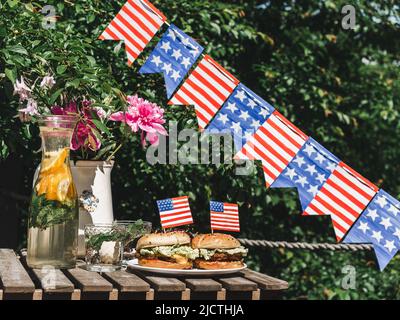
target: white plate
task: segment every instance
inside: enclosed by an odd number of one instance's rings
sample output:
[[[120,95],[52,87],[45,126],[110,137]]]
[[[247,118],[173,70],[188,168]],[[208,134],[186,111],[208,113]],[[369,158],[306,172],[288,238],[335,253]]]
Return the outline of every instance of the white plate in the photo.
[[[144,266],[140,266],[137,259],[127,261],[127,263],[129,268],[136,270],[142,271],[162,274],[179,275],[185,276],[186,275],[193,275],[202,276],[200,275],[209,276],[222,275],[236,273],[243,270],[247,268],[246,263],[242,268],[228,269],[209,270],[195,269],[184,270],[178,269],[168,269],[148,267]]]

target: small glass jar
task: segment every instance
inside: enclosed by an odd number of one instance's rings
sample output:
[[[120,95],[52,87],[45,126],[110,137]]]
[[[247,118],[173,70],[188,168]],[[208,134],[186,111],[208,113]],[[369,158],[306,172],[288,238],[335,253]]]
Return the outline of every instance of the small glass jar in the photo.
[[[101,272],[111,272],[120,270],[123,262],[124,244],[127,230],[125,225],[109,224],[94,224],[85,226],[85,240],[86,252],[85,256],[86,268],[88,271]]]
[[[151,233],[152,229],[152,223],[147,221],[137,220],[117,220],[113,223],[117,225],[124,226],[126,229],[126,236],[124,240],[124,250],[125,254],[129,254],[132,250],[132,245],[135,239],[136,239],[146,234],[147,234]]]

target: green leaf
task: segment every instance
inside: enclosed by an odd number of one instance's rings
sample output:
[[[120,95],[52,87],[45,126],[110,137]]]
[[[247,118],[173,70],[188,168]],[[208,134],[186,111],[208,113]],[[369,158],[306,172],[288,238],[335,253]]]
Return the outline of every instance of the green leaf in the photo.
[[[92,119],[93,122],[100,131],[108,135],[111,135],[111,133],[104,123],[99,120],[95,119]]]
[[[65,65],[61,65],[57,67],[56,70],[58,75],[60,75],[64,74],[67,68],[67,66]]]
[[[54,104],[64,90],[62,87],[61,89],[59,89],[54,93],[52,95],[49,100],[49,104],[52,105]]]
[[[16,73],[15,69],[7,69],[6,67],[5,72],[5,74],[9,80],[13,83],[17,82],[16,81]]]
[[[7,50],[12,52],[21,54],[26,55],[28,55],[28,51],[23,47],[20,45],[14,45],[16,46],[11,46],[7,47]]]

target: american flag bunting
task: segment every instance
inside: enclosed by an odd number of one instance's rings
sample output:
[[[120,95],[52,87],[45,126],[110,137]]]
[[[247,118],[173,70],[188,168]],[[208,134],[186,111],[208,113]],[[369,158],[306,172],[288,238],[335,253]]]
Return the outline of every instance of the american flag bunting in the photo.
[[[270,187],[272,184],[293,159],[306,142],[309,137],[306,135],[276,110],[248,141],[241,150],[236,154],[235,158],[243,160],[261,160],[267,187]]]
[[[178,28],[172,24],[171,25],[162,37],[156,47],[140,70],[140,73],[163,73],[166,85],[167,95],[168,99],[172,95],[203,51],[204,48]]]
[[[219,110],[226,100],[231,94],[239,83],[240,82],[209,56],[206,54],[190,75],[168,103],[171,105],[194,105],[198,123],[200,130],[204,130],[211,120]]]
[[[271,188],[297,188],[301,205],[304,211],[312,200],[313,199],[340,162],[340,160],[312,138],[310,138],[288,166],[281,174],[271,186]]]
[[[206,133],[229,133],[233,135],[236,152],[240,151],[247,141],[272,114],[275,110],[272,106],[244,85],[240,83],[232,94],[222,107],[215,117],[210,123],[206,130]]]
[[[222,230],[227,231],[240,232],[240,226],[238,204],[233,204],[214,201],[211,201],[210,204],[211,230]]]
[[[380,190],[376,195],[346,236],[343,242],[346,243],[371,243],[374,248],[380,270],[384,270],[387,265],[396,254],[400,248],[400,202],[391,196],[383,190]]]
[[[125,47],[129,65],[131,65],[136,59],[159,30],[166,20],[165,16],[147,0],[128,0],[117,15],[100,36],[99,39],[104,40],[123,40],[125,43]]]
[[[159,210],[161,223],[163,229],[171,228],[180,226],[185,225],[192,224],[193,220],[189,202],[188,196],[181,197],[173,198],[162,200],[157,201],[157,205]]]
[[[378,190],[376,186],[345,164],[341,162],[327,180],[315,197],[304,211],[303,215],[330,215],[332,219],[337,241],[341,241],[346,233],[352,226],[369,203],[376,194]]]

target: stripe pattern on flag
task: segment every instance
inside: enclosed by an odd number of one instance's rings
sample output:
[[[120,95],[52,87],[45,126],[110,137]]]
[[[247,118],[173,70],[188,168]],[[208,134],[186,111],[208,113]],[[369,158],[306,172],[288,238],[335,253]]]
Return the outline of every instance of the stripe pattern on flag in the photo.
[[[147,0],[128,0],[117,15],[100,36],[99,39],[104,40],[123,40],[125,43],[125,47],[129,66],[133,63],[140,54],[158,31],[166,20],[165,16]]]
[[[239,83],[240,82],[209,56],[207,54],[195,68],[187,79],[169,102],[170,105],[194,105],[200,130],[205,129],[208,124],[234,90]]]
[[[214,201],[210,201],[211,230],[220,230],[229,231],[240,232],[240,226],[238,204],[233,204]]]
[[[304,211],[313,199],[340,162],[340,160],[312,138],[309,139],[293,160],[271,186],[271,188],[288,188],[293,187],[297,188],[301,205],[303,210]]]
[[[309,137],[305,134],[276,110],[247,142],[239,153],[238,152],[234,159],[249,160],[261,160],[265,177],[267,187],[270,187],[272,184],[293,159],[306,142]]]
[[[341,241],[347,232],[365,209],[378,191],[377,187],[348,166],[341,162],[325,183],[321,189],[305,210],[303,215],[330,215],[332,219],[337,241]]]
[[[193,220],[189,202],[188,196],[181,197],[173,198],[162,200],[157,201],[157,205],[159,210],[161,223],[163,229],[171,228],[180,226],[185,225],[192,224]]]

